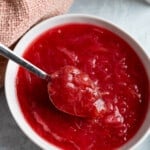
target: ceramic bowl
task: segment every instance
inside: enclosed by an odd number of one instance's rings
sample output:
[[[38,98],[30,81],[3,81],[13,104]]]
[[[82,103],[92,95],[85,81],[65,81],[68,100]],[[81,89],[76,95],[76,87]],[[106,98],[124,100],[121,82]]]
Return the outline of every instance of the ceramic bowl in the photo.
[[[59,25],[71,23],[88,23],[102,27],[103,27],[109,30],[123,38],[135,51],[137,55],[138,55],[144,66],[149,80],[149,88],[150,86],[150,71],[149,67],[150,65],[150,61],[143,48],[128,34],[123,30],[118,27],[112,23],[103,19],[97,17],[85,15],[75,14],[67,14],[69,15],[64,15],[51,18],[37,25],[27,32],[18,43],[14,50],[15,54],[22,55],[31,42],[42,33],[49,29]],[[54,150],[58,149],[56,146],[48,142],[38,135],[30,126],[24,117],[24,116],[19,106],[19,105],[16,93],[16,76],[18,68],[18,65],[11,61],[9,61],[8,64],[6,72],[5,81],[5,91],[8,104],[11,112],[18,125],[27,136],[36,144],[43,149],[48,150]],[[140,143],[147,137],[149,133],[150,121],[150,97],[149,99],[148,110],[144,121],[142,125],[134,137],[130,140],[124,145],[120,148],[122,150],[133,149],[139,146]]]

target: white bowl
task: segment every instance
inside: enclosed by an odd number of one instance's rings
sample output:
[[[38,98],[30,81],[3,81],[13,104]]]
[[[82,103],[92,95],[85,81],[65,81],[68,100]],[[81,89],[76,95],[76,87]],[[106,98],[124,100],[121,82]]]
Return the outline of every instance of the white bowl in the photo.
[[[149,67],[150,65],[150,61],[148,57],[145,53],[143,49],[131,36],[115,25],[103,19],[102,19],[92,16],[75,14],[71,14],[69,15],[65,15],[54,17],[43,22],[37,25],[27,32],[19,42],[15,48],[14,51],[16,54],[21,55],[23,54],[25,50],[28,46],[35,38],[48,29],[52,28],[58,25],[75,22],[78,23],[88,23],[103,27],[115,33],[124,39],[135,51],[141,60],[144,66],[148,76],[149,82],[149,88],[150,86],[150,71]],[[8,64],[6,72],[5,81],[5,91],[8,104],[11,112],[14,118],[19,126],[26,135],[35,143],[43,149],[48,150],[55,150],[59,148],[48,142],[37,134],[30,126],[24,117],[24,116],[19,106],[18,100],[17,99],[15,83],[16,83],[16,76],[18,68],[18,65],[11,61],[9,61]],[[133,138],[120,148],[120,149],[124,150],[129,149],[133,149],[137,147],[148,135],[149,134],[150,120],[150,97],[149,95],[148,113],[147,111],[146,117],[141,127]]]

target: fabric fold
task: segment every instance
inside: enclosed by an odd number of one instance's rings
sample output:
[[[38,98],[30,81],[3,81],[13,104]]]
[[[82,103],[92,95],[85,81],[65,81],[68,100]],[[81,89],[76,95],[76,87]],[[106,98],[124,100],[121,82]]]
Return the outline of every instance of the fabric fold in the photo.
[[[50,17],[51,17],[65,13],[69,8],[74,0],[26,0],[3,0],[1,1],[0,2],[0,43],[1,43],[9,47],[13,45],[23,34],[33,26],[41,21]],[[6,63],[6,60],[1,57],[3,56],[0,56],[0,87],[2,86],[4,75]]]

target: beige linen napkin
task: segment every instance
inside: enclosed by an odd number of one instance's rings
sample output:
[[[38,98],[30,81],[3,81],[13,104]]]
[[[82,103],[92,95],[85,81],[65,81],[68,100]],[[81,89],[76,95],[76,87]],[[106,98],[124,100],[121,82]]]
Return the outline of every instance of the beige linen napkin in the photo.
[[[0,43],[2,43],[9,47],[13,45],[24,33],[34,25],[42,20],[47,18],[50,17],[64,13],[68,10],[71,5],[73,1],[74,0],[0,0]],[[6,60],[0,56],[0,87],[3,85],[3,81],[6,63]]]

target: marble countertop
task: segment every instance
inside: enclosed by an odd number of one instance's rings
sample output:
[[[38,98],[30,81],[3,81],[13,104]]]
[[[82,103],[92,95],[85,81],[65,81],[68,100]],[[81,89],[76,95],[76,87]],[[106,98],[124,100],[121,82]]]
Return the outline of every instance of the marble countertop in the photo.
[[[143,0],[90,0],[92,1],[84,0],[75,0],[74,4],[73,4],[68,13],[81,13],[93,15],[109,20],[116,24],[132,35],[143,47],[150,58],[150,5],[148,4]],[[40,150],[37,146],[32,143],[22,132],[16,124],[10,113],[9,109],[7,105],[3,89],[1,89],[0,92],[0,150]],[[150,144],[150,136],[135,150],[149,150]]]

